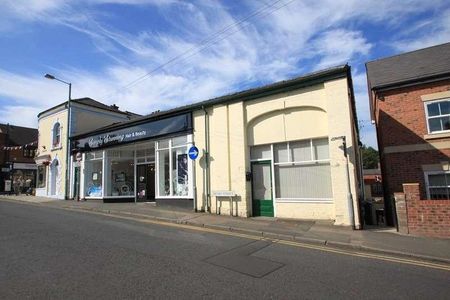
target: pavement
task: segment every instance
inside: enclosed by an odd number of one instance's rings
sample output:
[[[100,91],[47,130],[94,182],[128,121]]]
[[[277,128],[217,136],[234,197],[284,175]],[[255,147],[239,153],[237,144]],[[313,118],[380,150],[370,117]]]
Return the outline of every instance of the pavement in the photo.
[[[0,196],[0,200],[26,203],[54,208],[102,213],[138,219],[149,219],[163,222],[174,223],[253,235],[276,240],[291,240],[307,244],[321,245],[325,247],[347,249],[355,251],[380,253],[429,261],[443,262],[450,265],[450,239],[445,239],[422,237],[400,234],[394,228],[386,227],[378,227],[362,230],[353,230],[347,227],[335,226],[330,222],[322,221],[292,220],[262,217],[244,218],[189,211],[178,208],[159,207],[152,203],[104,203],[100,200],[91,200],[87,201],[59,200],[42,197],[28,196]]]

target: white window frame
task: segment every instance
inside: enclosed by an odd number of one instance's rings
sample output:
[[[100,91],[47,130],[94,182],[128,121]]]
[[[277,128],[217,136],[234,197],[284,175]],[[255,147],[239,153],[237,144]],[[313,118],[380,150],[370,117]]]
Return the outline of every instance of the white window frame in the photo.
[[[133,157],[122,157],[121,155],[118,157],[113,157],[118,161],[124,161],[132,159],[134,164],[133,170],[134,184],[133,182],[134,193],[133,195],[115,196],[111,195],[107,195],[107,187],[106,180],[110,180],[109,184],[112,184],[112,180],[107,174],[106,169],[110,174],[111,168],[111,164],[107,165],[109,159],[108,150],[114,151],[115,149],[116,151],[131,150],[129,149],[123,149],[123,146],[117,146],[119,147],[110,148],[103,150],[103,172],[102,176],[103,184],[102,195],[101,199],[130,199],[136,197],[136,150],[135,148],[130,149],[133,151]]]
[[[429,119],[436,118],[446,117],[446,116],[450,117],[450,114],[445,114],[443,115],[441,114],[437,116],[431,116],[430,118],[428,111],[428,105],[435,103],[443,102],[446,101],[450,102],[450,98],[443,98],[445,99],[441,99],[429,101],[425,101],[424,104],[425,116],[426,114],[426,120],[427,130],[429,134],[434,134],[445,133],[450,132],[450,129],[446,130],[432,131],[430,129]]]
[[[318,140],[328,138],[328,136],[323,136],[321,137],[316,137],[308,139],[296,140],[278,143],[257,145],[253,147],[268,145],[270,145],[271,153],[270,157],[268,158],[252,159],[250,155],[250,163],[254,162],[265,161],[271,161],[272,181],[272,188],[274,207],[274,214],[276,217],[276,210],[275,212],[276,203],[333,203],[333,197],[329,198],[276,198],[275,170],[275,166],[282,165],[308,165],[327,164],[331,165],[331,158],[319,160],[315,159],[315,155],[313,143],[313,140]],[[291,161],[291,152],[290,143],[301,142],[301,141],[309,140],[310,144],[311,160],[301,161]],[[287,143],[288,158],[288,162],[281,162],[275,163],[274,145],[283,143]],[[249,147],[249,152],[251,155],[251,147]],[[329,142],[328,145],[329,148]]]
[[[424,172],[424,174],[426,186],[427,199],[430,200],[437,200],[435,199],[431,199],[430,192],[429,175],[435,175],[446,174],[450,174],[450,171],[427,171],[429,172]],[[448,195],[450,200],[450,181],[447,186],[432,186],[435,188],[447,188],[448,190]]]
[[[106,177],[105,166],[106,155],[107,151],[105,150],[94,150],[89,152],[83,153],[83,167],[82,165],[83,172],[83,176],[80,176],[80,183],[81,181],[81,177],[83,177],[83,197],[86,199],[103,199],[105,198],[106,186],[105,181]],[[102,160],[102,195],[100,196],[86,196],[84,193],[86,189],[86,185],[84,181],[86,176],[85,172],[86,162],[97,161],[99,161]],[[89,159],[87,158],[88,154],[92,153],[96,153],[94,152],[101,152],[102,154],[102,158],[96,157]],[[80,195],[81,193],[81,188],[80,190]]]
[[[62,148],[62,128],[61,124],[58,119],[53,125],[51,129],[51,150],[57,150]],[[58,144],[54,144],[55,134],[55,126],[58,125],[59,125],[59,132],[58,130],[59,138],[59,142]]]
[[[194,165],[192,159],[188,158],[188,166],[189,190],[187,196],[177,196],[173,195],[173,178],[172,169],[173,163],[172,154],[172,150],[179,148],[186,147],[187,151],[189,150],[189,147],[193,145],[192,138],[192,134],[188,134],[190,135],[186,135],[187,139],[186,144],[182,145],[172,146],[172,139],[178,136],[158,140],[155,144],[155,176],[156,180],[155,199],[193,199],[194,179],[194,173],[193,169]],[[160,173],[159,154],[160,150],[169,150],[169,177],[170,191],[170,195],[164,196],[160,196]],[[162,148],[159,147],[159,143],[162,141],[168,141],[170,146]]]

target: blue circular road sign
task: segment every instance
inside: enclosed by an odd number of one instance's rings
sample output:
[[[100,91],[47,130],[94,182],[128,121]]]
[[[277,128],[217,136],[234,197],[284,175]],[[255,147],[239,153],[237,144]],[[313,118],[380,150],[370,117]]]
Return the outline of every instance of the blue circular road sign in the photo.
[[[197,147],[195,146],[193,146],[189,148],[188,154],[190,159],[194,160],[198,157],[199,151]]]

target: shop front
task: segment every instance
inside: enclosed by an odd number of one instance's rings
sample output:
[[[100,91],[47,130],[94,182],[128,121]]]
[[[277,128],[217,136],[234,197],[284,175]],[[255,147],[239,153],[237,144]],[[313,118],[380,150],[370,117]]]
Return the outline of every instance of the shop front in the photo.
[[[71,194],[72,198],[91,199],[100,199],[106,202],[143,202],[174,203],[192,206],[193,192],[193,162],[187,157],[188,150],[192,143],[192,120],[190,112],[160,119],[149,118],[138,122],[129,122],[110,127],[105,131],[96,131],[76,137],[72,140],[73,146],[71,184]]]

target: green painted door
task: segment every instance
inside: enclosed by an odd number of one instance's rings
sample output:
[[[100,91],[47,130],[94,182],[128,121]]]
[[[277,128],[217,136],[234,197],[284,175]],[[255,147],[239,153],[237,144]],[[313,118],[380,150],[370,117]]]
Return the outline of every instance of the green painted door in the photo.
[[[252,204],[253,216],[265,216],[274,217],[274,211],[272,193],[272,182],[271,165],[270,161],[263,161],[261,162],[256,162],[252,163]]]

